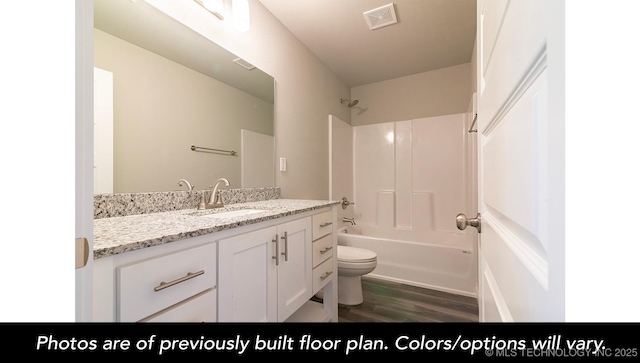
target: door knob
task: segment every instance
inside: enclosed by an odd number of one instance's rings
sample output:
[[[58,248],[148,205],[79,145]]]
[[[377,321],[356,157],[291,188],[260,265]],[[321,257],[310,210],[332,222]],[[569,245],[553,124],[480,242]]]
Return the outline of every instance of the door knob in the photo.
[[[459,213],[456,217],[456,224],[458,229],[460,230],[464,230],[467,226],[471,226],[477,228],[477,232],[480,233],[481,231],[481,217],[480,213],[478,213],[476,218],[474,218],[468,219],[463,213]]]

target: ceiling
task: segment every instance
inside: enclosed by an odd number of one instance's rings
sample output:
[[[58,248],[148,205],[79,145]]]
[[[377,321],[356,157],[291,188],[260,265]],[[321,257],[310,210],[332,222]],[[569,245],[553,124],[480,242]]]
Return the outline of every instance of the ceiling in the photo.
[[[476,31],[476,0],[259,0],[269,11],[303,43],[338,77],[349,86],[352,87],[471,62]],[[398,23],[370,30],[363,13],[391,3],[393,4]]]

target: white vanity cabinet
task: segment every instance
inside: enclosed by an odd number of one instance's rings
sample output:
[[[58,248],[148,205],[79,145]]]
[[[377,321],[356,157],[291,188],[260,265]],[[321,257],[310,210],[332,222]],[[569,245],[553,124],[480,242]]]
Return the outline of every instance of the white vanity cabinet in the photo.
[[[219,322],[282,322],[294,313],[312,297],[312,226],[311,217],[305,217],[274,226],[219,240],[219,285],[218,290]]]
[[[323,208],[315,208],[257,222],[244,224],[201,235],[101,257],[93,260],[93,317],[96,322],[337,322],[337,278],[335,249],[337,244],[335,231],[336,219],[336,205],[330,205]],[[325,297],[319,301],[313,296],[322,289]]]

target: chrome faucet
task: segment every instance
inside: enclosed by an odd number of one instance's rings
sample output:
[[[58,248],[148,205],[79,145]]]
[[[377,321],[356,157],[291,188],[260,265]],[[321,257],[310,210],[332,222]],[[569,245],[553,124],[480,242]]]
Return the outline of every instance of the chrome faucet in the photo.
[[[343,217],[342,221],[346,223],[351,223],[351,225],[356,225],[355,218],[351,218]]]
[[[209,202],[206,205],[206,209],[219,208],[223,207],[224,206],[221,198],[217,189],[218,189],[218,185],[222,182],[224,182],[227,187],[230,185],[228,180],[224,178],[219,178],[213,186],[210,186],[211,190],[211,194]]]

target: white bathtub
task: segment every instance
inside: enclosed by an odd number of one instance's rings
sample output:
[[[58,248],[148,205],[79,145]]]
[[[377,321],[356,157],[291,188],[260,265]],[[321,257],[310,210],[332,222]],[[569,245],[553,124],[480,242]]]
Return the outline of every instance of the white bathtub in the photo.
[[[348,226],[338,230],[338,245],[358,247],[370,250],[377,254],[377,266],[375,270],[366,276],[468,296],[476,297],[476,283],[477,269],[475,251],[469,246],[469,242],[463,234],[445,233],[432,234],[427,238],[433,240],[426,242],[413,242],[394,239],[374,237],[361,234],[360,228]]]

